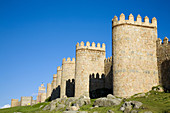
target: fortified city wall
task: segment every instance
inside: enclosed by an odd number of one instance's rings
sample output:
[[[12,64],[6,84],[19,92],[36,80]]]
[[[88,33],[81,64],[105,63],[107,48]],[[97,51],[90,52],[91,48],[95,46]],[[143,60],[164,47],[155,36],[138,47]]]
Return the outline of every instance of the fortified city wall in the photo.
[[[157,40],[157,56],[158,68],[159,82],[164,88],[166,92],[169,91],[170,91],[170,42],[169,42],[167,37],[166,36],[163,40],[163,43],[162,41],[159,37]]]
[[[142,22],[142,19],[140,15],[137,16],[136,21],[134,21],[134,17],[131,13],[129,16],[129,20],[125,20],[125,15],[121,13],[120,17],[120,21],[116,16],[113,18],[112,25],[112,45],[113,67],[113,94],[116,96],[122,97],[126,97],[131,96],[135,94],[149,91],[154,86],[158,85],[158,73],[157,62],[156,51],[157,29],[157,22],[156,18],[153,18],[151,23],[149,23],[149,19],[147,16],[144,18],[144,22]]]
[[[75,58],[72,58],[72,62],[70,58],[69,59],[68,57],[66,61],[65,57],[62,61],[62,73],[61,82],[60,97],[63,97],[68,95],[72,97],[75,95],[73,94],[69,94],[69,91],[67,95],[66,93],[68,91],[65,91],[70,89],[67,89],[66,81],[70,79],[71,80],[75,78]]]
[[[83,41],[82,43],[81,41],[80,46],[78,42],[76,46],[76,66],[75,73],[76,71],[75,80],[75,97],[81,97],[79,96],[84,95],[89,96],[89,78],[90,74],[95,73],[101,74],[100,75],[104,73],[104,68],[105,50],[105,43],[104,45],[103,43],[101,48],[100,43],[97,44],[97,48],[96,46],[94,42],[93,42],[91,46],[89,42],[85,43],[87,44],[85,46]]]

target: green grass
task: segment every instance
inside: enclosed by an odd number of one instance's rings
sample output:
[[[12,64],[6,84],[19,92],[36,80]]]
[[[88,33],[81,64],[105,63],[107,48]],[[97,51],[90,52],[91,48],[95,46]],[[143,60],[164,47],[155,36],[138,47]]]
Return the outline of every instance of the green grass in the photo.
[[[131,98],[124,100],[127,101],[131,101],[133,100],[142,102],[143,104],[142,108],[138,109],[139,111],[139,113],[143,113],[145,111],[152,111],[154,113],[170,113],[170,93],[166,93],[153,91],[149,91],[151,92],[146,93],[147,97],[134,97],[132,96]],[[42,111],[42,109],[38,108],[42,105],[44,106],[50,103],[48,102],[46,103],[41,103],[31,106],[24,106],[8,108],[4,109],[0,109],[0,113],[12,113],[16,112],[29,113],[37,113],[38,110],[38,113],[62,113],[62,111],[51,111],[53,112],[47,111]],[[123,103],[123,102],[119,105],[118,106],[106,107],[101,107],[90,109],[91,108],[93,104],[96,99],[91,99],[91,104],[82,106],[80,109],[80,111],[88,111],[89,113],[93,113],[94,111],[98,111],[98,113],[105,113],[109,110],[111,110],[115,112],[116,113],[121,113],[123,112],[119,111],[120,107]],[[150,95],[147,94],[150,93]]]
[[[159,92],[153,91],[148,92],[152,94],[148,95],[148,97],[139,97],[135,98],[133,97],[129,99],[126,100],[128,101],[133,100],[142,102],[143,104],[143,109],[139,110],[141,111],[141,113],[144,111],[152,111],[154,113],[170,113],[170,93]],[[148,94],[147,92],[146,95]]]

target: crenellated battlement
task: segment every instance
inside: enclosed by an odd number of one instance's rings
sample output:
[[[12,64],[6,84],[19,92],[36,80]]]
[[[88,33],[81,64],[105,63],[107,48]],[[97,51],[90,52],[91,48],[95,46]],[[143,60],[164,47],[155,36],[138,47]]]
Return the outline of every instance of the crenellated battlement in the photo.
[[[98,42],[96,47],[96,45],[93,41],[91,45],[90,46],[90,42],[86,42],[86,46],[83,41],[81,43],[77,43],[76,46],[76,50],[83,49],[97,50],[101,51],[105,51],[105,44],[103,43],[101,48],[101,44],[99,43]]]
[[[163,42],[159,37],[157,40],[157,45],[159,46],[163,46],[170,45],[169,39],[166,37],[163,39]]]
[[[128,20],[125,20],[125,15],[122,13],[120,16],[119,21],[118,18],[119,17],[115,16],[114,17],[112,20],[112,24],[113,28],[114,26],[126,24],[131,25],[141,26],[148,27],[156,27],[157,29],[157,20],[154,16],[152,19],[150,24],[149,19],[147,16],[145,16],[144,21],[145,22],[142,22],[142,18],[139,14],[136,18],[136,22],[134,19],[134,16],[131,14],[129,15]]]
[[[66,61],[66,58],[63,58],[62,63],[75,63],[75,58],[73,56],[72,61],[70,57],[68,57]]]
[[[107,63],[112,62],[112,55],[111,57],[105,58],[104,62]]]
[[[53,74],[53,78],[56,78],[57,76],[57,74]]]
[[[57,68],[57,72],[58,71],[62,70],[62,66],[58,66]]]
[[[105,77],[105,75],[103,74],[95,73],[97,74],[93,73],[91,74],[90,74],[89,78],[92,79],[104,79]]]

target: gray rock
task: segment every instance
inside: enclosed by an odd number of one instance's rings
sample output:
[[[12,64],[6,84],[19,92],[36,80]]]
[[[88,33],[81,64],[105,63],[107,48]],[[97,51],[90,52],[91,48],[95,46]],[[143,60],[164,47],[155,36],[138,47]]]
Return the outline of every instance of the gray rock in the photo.
[[[49,105],[50,107],[50,111],[53,111],[56,107],[56,103],[55,102],[51,102]]]
[[[81,107],[81,106],[91,104],[90,98],[81,98],[77,100],[76,103],[77,104]]]
[[[142,94],[138,94],[133,97],[144,97],[145,95],[145,93],[140,93]]]
[[[143,113],[153,113],[150,111],[146,111]]]
[[[114,113],[114,111],[110,110],[108,110],[107,113]]]
[[[133,110],[129,113],[138,113],[138,111],[137,110]]]
[[[142,102],[136,101],[132,101],[131,104],[134,106],[132,107],[138,109],[144,104]]]
[[[122,105],[120,109],[122,111],[126,113],[130,113],[131,108],[132,110],[132,105],[130,100],[129,102],[127,101],[123,104]]]
[[[38,108],[42,108],[44,106],[42,105]]]
[[[116,97],[111,94],[108,94],[107,97],[109,99],[115,99]]]
[[[95,113],[99,113],[96,111],[92,112]]]
[[[95,100],[94,105],[94,106],[105,107],[110,106],[119,105],[121,103],[122,99],[117,98],[113,99],[101,98],[99,98]]]
[[[57,106],[56,111],[60,109],[64,109],[65,107],[65,105],[63,104],[57,104]]]
[[[42,110],[46,111],[44,110],[50,110],[50,106],[48,105],[46,105]]]

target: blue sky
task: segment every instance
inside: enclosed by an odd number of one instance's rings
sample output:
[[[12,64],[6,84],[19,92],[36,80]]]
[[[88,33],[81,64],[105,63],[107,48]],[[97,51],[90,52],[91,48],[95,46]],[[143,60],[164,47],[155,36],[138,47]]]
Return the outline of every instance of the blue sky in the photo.
[[[52,81],[52,77],[56,72],[57,66],[61,66],[62,60],[64,58],[71,57],[75,57],[75,46],[77,42],[85,41],[104,43],[106,44],[107,51],[106,54],[107,57],[111,56],[111,32],[112,26],[111,27],[112,19],[116,14],[118,16],[122,13],[126,14],[126,20],[131,12],[135,17],[139,14],[143,17],[148,16],[151,20],[151,18],[156,17],[158,21],[158,35],[162,40],[165,36],[170,37],[170,33],[169,28],[170,24],[169,19],[170,21],[170,1],[166,0],[120,0],[122,1],[114,0],[0,0],[0,91],[0,107],[6,104],[10,104],[11,98],[16,98],[20,99],[21,96],[35,96],[38,90],[38,86],[43,82],[46,84]]]

